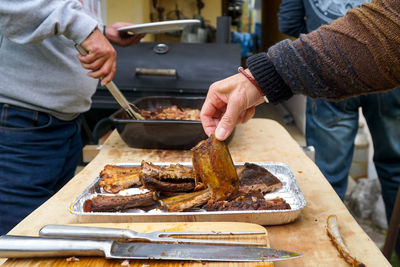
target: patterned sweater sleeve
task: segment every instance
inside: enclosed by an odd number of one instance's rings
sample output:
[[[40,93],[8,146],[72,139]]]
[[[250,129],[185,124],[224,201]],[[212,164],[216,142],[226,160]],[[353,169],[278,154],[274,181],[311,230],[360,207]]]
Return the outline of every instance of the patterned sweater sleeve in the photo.
[[[374,92],[389,90],[400,85],[400,0],[377,0],[370,3],[365,3],[362,7],[348,11],[345,16],[306,35],[302,35],[296,41],[284,40],[271,47],[267,53],[260,53],[249,58],[247,64],[255,78],[265,92],[270,102],[278,102],[286,99],[295,94],[304,94],[314,98],[323,98],[333,100]]]

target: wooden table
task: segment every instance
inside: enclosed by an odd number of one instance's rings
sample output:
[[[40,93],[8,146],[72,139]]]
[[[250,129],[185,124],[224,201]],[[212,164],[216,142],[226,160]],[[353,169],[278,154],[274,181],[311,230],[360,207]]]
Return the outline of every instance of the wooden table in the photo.
[[[343,259],[339,257],[336,249],[330,242],[325,229],[327,217],[332,214],[337,214],[339,226],[343,238],[349,249],[357,258],[368,266],[391,266],[379,249],[356,222],[317,167],[303,152],[299,146],[282,126],[275,121],[264,119],[252,119],[248,123],[238,126],[229,147],[234,162],[259,161],[273,161],[287,163],[292,170],[307,202],[306,206],[297,220],[291,224],[276,226],[267,226],[271,247],[304,253],[304,257],[298,259],[275,263],[275,266],[348,266]],[[55,195],[16,226],[9,234],[20,235],[36,235],[42,226],[50,223],[59,224],[69,224],[78,223],[78,218],[67,211],[68,206],[93,180],[103,168],[105,164],[112,164],[126,162],[138,162],[145,160],[156,162],[191,162],[191,151],[150,150],[129,148],[120,138],[117,132],[113,132],[103,146],[100,152],[89,164]],[[15,266],[27,265],[22,261],[9,264]]]

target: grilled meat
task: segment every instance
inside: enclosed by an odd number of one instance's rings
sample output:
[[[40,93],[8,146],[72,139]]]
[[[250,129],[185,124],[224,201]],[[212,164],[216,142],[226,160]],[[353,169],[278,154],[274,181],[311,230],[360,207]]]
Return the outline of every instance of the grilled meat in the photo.
[[[152,177],[159,180],[164,180],[168,179],[181,180],[195,181],[195,177],[192,169],[191,168],[187,168],[179,164],[172,164],[168,167],[162,167],[154,165],[154,164],[143,161],[142,162],[142,169],[140,175],[143,176],[147,176]]]
[[[142,194],[129,196],[122,196],[118,195],[116,196],[112,196],[98,195],[91,199],[86,200],[83,206],[85,212],[90,212],[113,211],[118,211],[138,207],[144,207],[153,205],[157,203],[157,196],[155,192],[150,192]]]
[[[205,206],[204,204],[203,208],[208,211],[229,211],[252,210],[280,210],[291,209],[290,205],[283,199],[279,197],[270,200],[266,200],[263,194],[259,191],[251,191],[246,194],[238,197],[233,200],[229,201],[215,201],[217,202],[209,201]]]
[[[249,163],[245,163],[244,166],[238,167],[237,170],[238,176],[240,181],[240,185],[239,190],[243,195],[251,191],[259,191],[263,193],[268,193],[276,191],[283,187],[283,185],[281,181],[267,170],[264,168],[255,164]]]
[[[161,206],[161,207],[165,208],[170,212],[178,212],[186,210],[192,208],[196,207],[200,207],[209,201],[212,195],[212,193],[211,189],[207,188],[207,189],[201,191],[179,195],[164,199],[159,201]]]
[[[101,181],[100,179],[99,185],[102,186],[105,191],[111,193],[117,193],[122,190],[133,186],[134,185],[140,185],[140,181],[139,174],[141,170],[141,166],[137,167],[123,167],[112,165],[106,165],[100,173]]]
[[[178,180],[173,180],[173,182],[161,181],[150,176],[144,175],[141,176],[141,177],[143,185],[148,189],[150,190],[164,192],[162,191],[173,192],[189,192],[194,190],[195,186],[195,185],[194,181],[184,182],[179,182],[181,181],[175,182]]]
[[[206,186],[212,189],[213,198],[215,201],[226,200],[230,200],[239,194],[239,179],[230,154],[226,144],[216,139],[214,133],[207,139],[202,141],[191,150],[193,154],[192,159],[194,171],[196,174]]]
[[[143,109],[140,110],[141,115],[146,119],[154,120],[158,119],[163,120],[187,120],[200,121],[200,110],[198,109],[184,108],[179,108],[175,105],[173,105],[169,107],[161,107],[163,106],[156,107],[156,111],[150,111]]]

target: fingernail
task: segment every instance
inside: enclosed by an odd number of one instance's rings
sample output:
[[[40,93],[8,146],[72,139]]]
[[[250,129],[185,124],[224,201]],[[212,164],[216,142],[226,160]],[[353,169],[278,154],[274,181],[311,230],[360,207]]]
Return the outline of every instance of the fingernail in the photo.
[[[222,127],[218,127],[216,130],[215,135],[217,139],[223,141],[221,140],[225,140],[227,134],[227,130],[226,129]]]

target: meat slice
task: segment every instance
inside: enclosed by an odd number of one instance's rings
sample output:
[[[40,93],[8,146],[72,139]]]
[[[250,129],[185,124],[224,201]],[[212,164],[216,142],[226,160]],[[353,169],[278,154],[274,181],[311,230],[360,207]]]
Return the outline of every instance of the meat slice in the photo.
[[[116,196],[98,195],[91,199],[86,200],[83,206],[84,212],[117,211],[124,210],[129,208],[144,207],[153,205],[157,203],[157,195],[153,192],[149,192],[141,194],[129,196],[122,196],[118,195]]]
[[[144,175],[141,177],[143,185],[150,190],[164,192],[164,191],[169,192],[189,192],[194,190],[195,186],[195,185],[194,181],[184,182],[176,182],[176,180],[174,180],[174,182],[161,181],[150,176]]]
[[[200,207],[209,201],[212,195],[212,193],[211,189],[207,188],[207,189],[201,191],[190,193],[175,196],[164,199],[159,201],[161,206],[166,209],[170,212],[178,212],[186,210],[192,208],[196,207]]]
[[[251,163],[245,163],[244,166],[237,168],[238,175],[240,182],[240,186],[239,190],[243,195],[251,191],[259,191],[264,194],[276,191],[282,188],[283,186],[282,182],[274,175],[264,168],[258,165]]]
[[[193,166],[196,176],[200,177],[201,181],[208,187],[212,189],[213,198],[215,201],[232,199],[238,194],[239,188],[239,181],[234,164],[226,144],[216,139],[214,133],[207,139],[202,141],[192,149],[192,158]]]
[[[140,181],[139,174],[141,170],[141,166],[135,167],[124,167],[113,165],[106,165],[100,173],[100,177],[99,186],[103,187],[106,192],[113,193],[117,193],[122,190],[133,186],[134,185],[140,185]]]
[[[172,164],[168,167],[165,167],[157,166],[153,164],[148,162],[142,161],[142,166],[141,175],[152,177],[159,180],[173,179],[174,180],[190,180],[195,181],[195,177],[192,169],[190,168],[185,167],[179,164]]]
[[[229,201],[215,201],[217,202],[209,201],[205,206],[204,204],[203,208],[208,211],[230,211],[253,210],[280,210],[291,209],[290,205],[283,199],[279,197],[270,200],[266,200],[263,194],[259,191],[251,191],[246,194],[238,197],[233,200]]]

